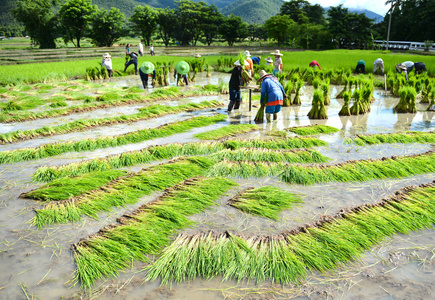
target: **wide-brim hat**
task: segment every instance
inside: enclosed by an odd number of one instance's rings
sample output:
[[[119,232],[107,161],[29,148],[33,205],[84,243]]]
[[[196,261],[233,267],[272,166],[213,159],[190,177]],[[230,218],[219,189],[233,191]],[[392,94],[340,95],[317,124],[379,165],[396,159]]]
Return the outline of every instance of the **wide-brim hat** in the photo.
[[[141,64],[140,69],[144,74],[151,74],[155,69],[154,65],[150,62],[145,62]]]
[[[240,60],[238,60],[233,64],[236,66],[241,66]]]
[[[201,55],[197,53],[197,54],[194,55],[195,58],[197,58],[201,57]]]
[[[284,54],[280,53],[280,50],[274,50],[276,51],[270,54],[277,56],[281,56]]]
[[[269,63],[272,63],[274,61],[269,57],[267,57],[265,61]]]
[[[108,53],[104,53],[103,56],[103,58],[111,58],[110,54]]]
[[[258,81],[260,82],[261,81],[265,78],[264,77],[268,75],[266,71],[265,70],[261,70],[259,73],[259,75],[260,77]]]
[[[190,72],[190,67],[188,63],[184,61],[179,61],[181,62],[178,62],[175,68],[178,74],[183,75],[184,75]]]
[[[401,65],[398,66],[400,69],[405,70],[407,69],[406,65],[401,64]]]
[[[244,53],[244,54],[246,57],[250,57],[251,56],[249,51],[247,49]]]

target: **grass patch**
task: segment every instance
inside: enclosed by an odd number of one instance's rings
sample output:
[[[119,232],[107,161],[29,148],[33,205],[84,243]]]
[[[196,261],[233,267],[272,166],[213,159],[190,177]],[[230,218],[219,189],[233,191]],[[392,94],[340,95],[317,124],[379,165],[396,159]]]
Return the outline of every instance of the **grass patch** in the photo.
[[[240,193],[235,197],[228,201],[228,205],[232,206],[244,212],[275,220],[279,218],[279,214],[282,210],[291,209],[293,203],[303,203],[298,195],[288,192],[283,191],[279,188],[271,186],[265,186],[267,187],[255,188],[249,188]]]
[[[401,143],[405,144],[416,143],[435,143],[435,132],[423,132],[411,131],[413,132],[398,133],[382,134],[364,135],[360,134],[356,137],[352,139],[350,138],[346,139],[346,143],[354,143],[362,146],[367,144],[369,145],[387,143]]]
[[[154,105],[140,109],[140,113],[135,114],[112,117],[93,119],[86,120],[82,119],[56,126],[46,126],[36,129],[24,131],[16,131],[0,134],[0,142],[7,143],[32,139],[43,136],[49,136],[85,130],[99,126],[106,126],[114,124],[133,122],[139,121],[174,113],[186,111],[192,111],[217,107],[221,105],[220,101],[215,100],[211,101],[204,101],[200,103],[191,103],[175,106]],[[59,106],[60,102],[53,102],[52,105]]]
[[[357,182],[393,178],[401,178],[419,174],[431,173],[435,172],[435,154],[432,150],[422,154],[407,156],[387,158],[386,157],[379,160],[368,160],[352,161],[335,165],[319,166],[301,166],[289,164],[277,163],[263,163],[235,162],[225,161],[214,164],[208,171],[208,176],[227,176],[244,178],[269,176],[274,177],[278,177],[281,181],[289,183],[307,185],[331,182]]]
[[[0,164],[11,163],[21,161],[33,160],[57,155],[69,152],[80,152],[119,146],[132,143],[136,143],[161,137],[164,137],[179,133],[185,132],[197,127],[207,126],[219,122],[226,120],[227,116],[220,114],[212,116],[203,116],[191,118],[183,121],[168,124],[152,129],[145,129],[117,136],[112,136],[93,139],[84,139],[79,141],[63,142],[51,144],[47,144],[36,148],[28,148],[0,152]]]
[[[97,171],[73,178],[64,178],[53,181],[37,189],[21,195],[21,197],[44,201],[65,200],[101,187],[121,176],[125,176],[128,171],[118,170],[110,170],[108,171]]]
[[[126,152],[118,155],[114,155],[104,158],[98,158],[78,163],[73,163],[61,166],[54,166],[50,167],[44,166],[39,168],[32,176],[32,180],[42,182],[48,182],[61,177],[72,177],[95,171],[111,170],[109,169],[132,166],[136,164],[145,163],[156,160],[169,159],[180,156],[194,156],[215,153],[224,149],[230,149],[234,150],[242,148],[254,148],[258,147],[266,149],[285,149],[300,148],[326,145],[327,143],[318,139],[310,138],[286,138],[288,139],[250,140],[243,140],[237,139],[218,142],[206,143],[191,143],[179,144],[175,143],[166,145],[148,147],[142,150]]]
[[[127,268],[131,265],[133,260],[148,261],[146,254],[157,254],[162,248],[170,243],[170,236],[175,234],[175,230],[185,228],[193,224],[187,217],[191,215],[200,213],[210,206],[230,188],[237,184],[227,179],[219,178],[195,178],[187,181],[169,190],[155,201],[141,207],[131,215],[121,218],[121,224],[102,231],[98,235],[81,242],[75,246],[74,254],[77,266],[76,281],[81,283],[83,287],[88,288],[94,285],[96,280],[108,277],[115,277],[120,270]]]
[[[228,137],[234,136],[239,134],[253,131],[257,130],[260,128],[256,125],[252,124],[238,124],[234,125],[233,124],[217,129],[197,134],[194,135],[194,137],[204,140],[215,140],[223,138]]]
[[[75,222],[81,220],[82,216],[88,216],[97,219],[100,212],[107,211],[111,211],[114,207],[118,207],[136,203],[140,198],[153,192],[168,188],[189,178],[199,176],[204,173],[206,168],[210,166],[211,162],[207,159],[191,158],[192,159],[182,160],[175,162],[157,166],[142,170],[141,172],[120,178],[90,193],[84,194],[76,198],[71,198],[65,201],[51,202],[47,204],[44,208],[36,210],[36,215],[32,221],[35,226],[39,228],[57,223],[62,223]]]
[[[321,134],[326,134],[333,133],[339,131],[337,128],[325,125],[313,125],[309,126],[305,126],[289,128],[287,130],[302,136],[312,135]]]
[[[354,208],[331,217],[324,217],[314,224],[283,233],[277,236],[242,238],[227,232],[219,235],[211,233],[190,235],[180,234],[171,245],[166,248],[156,262],[150,266],[146,279],[150,281],[160,277],[164,285],[176,281],[176,283],[201,277],[209,279],[219,275],[225,280],[253,280],[258,284],[267,280],[281,284],[298,283],[307,276],[308,272],[325,272],[356,260],[370,248],[395,234],[405,234],[413,231],[431,227],[435,222],[435,188],[432,184],[400,191],[399,195],[375,204],[367,204]]]

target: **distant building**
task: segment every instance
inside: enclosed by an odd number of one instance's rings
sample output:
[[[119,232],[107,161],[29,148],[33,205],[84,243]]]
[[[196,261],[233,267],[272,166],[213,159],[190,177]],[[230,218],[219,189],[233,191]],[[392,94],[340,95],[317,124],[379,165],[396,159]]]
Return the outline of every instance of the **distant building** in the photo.
[[[425,50],[425,43],[423,42],[402,41],[389,41],[389,45],[388,49],[391,50],[421,50],[421,51]],[[375,40],[375,45],[376,45],[382,49],[386,49],[386,41],[384,40]],[[435,51],[435,43],[433,43],[431,47],[430,46],[429,51]]]

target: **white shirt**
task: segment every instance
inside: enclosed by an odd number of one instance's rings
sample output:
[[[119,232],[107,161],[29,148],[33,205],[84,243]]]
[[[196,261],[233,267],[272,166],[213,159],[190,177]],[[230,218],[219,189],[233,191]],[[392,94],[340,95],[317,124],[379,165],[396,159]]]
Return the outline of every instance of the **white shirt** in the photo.
[[[381,58],[379,58],[374,61],[374,65],[383,65],[384,62],[383,61]]]
[[[141,42],[139,42],[138,46],[138,50],[139,52],[143,52],[143,46]]]

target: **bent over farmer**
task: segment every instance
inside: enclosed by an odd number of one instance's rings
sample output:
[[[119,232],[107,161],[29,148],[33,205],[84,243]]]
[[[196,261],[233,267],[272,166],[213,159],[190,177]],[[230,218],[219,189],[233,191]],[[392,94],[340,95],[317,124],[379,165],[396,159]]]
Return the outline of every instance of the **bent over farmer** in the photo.
[[[278,117],[278,113],[280,112],[283,101],[286,97],[286,94],[283,87],[280,83],[277,78],[272,75],[265,72],[265,70],[260,70],[260,77],[259,82],[262,82],[261,87],[261,98],[260,102],[267,101],[266,107],[265,112],[266,110],[266,118],[268,122],[271,122],[271,116],[272,114],[275,121]]]
[[[229,83],[229,90],[230,102],[227,109],[227,112],[231,112],[232,109],[239,109],[241,101],[242,101],[241,96],[240,85],[241,87],[243,83],[242,74],[243,70],[239,59],[234,64],[235,66],[232,71],[232,72]]]

